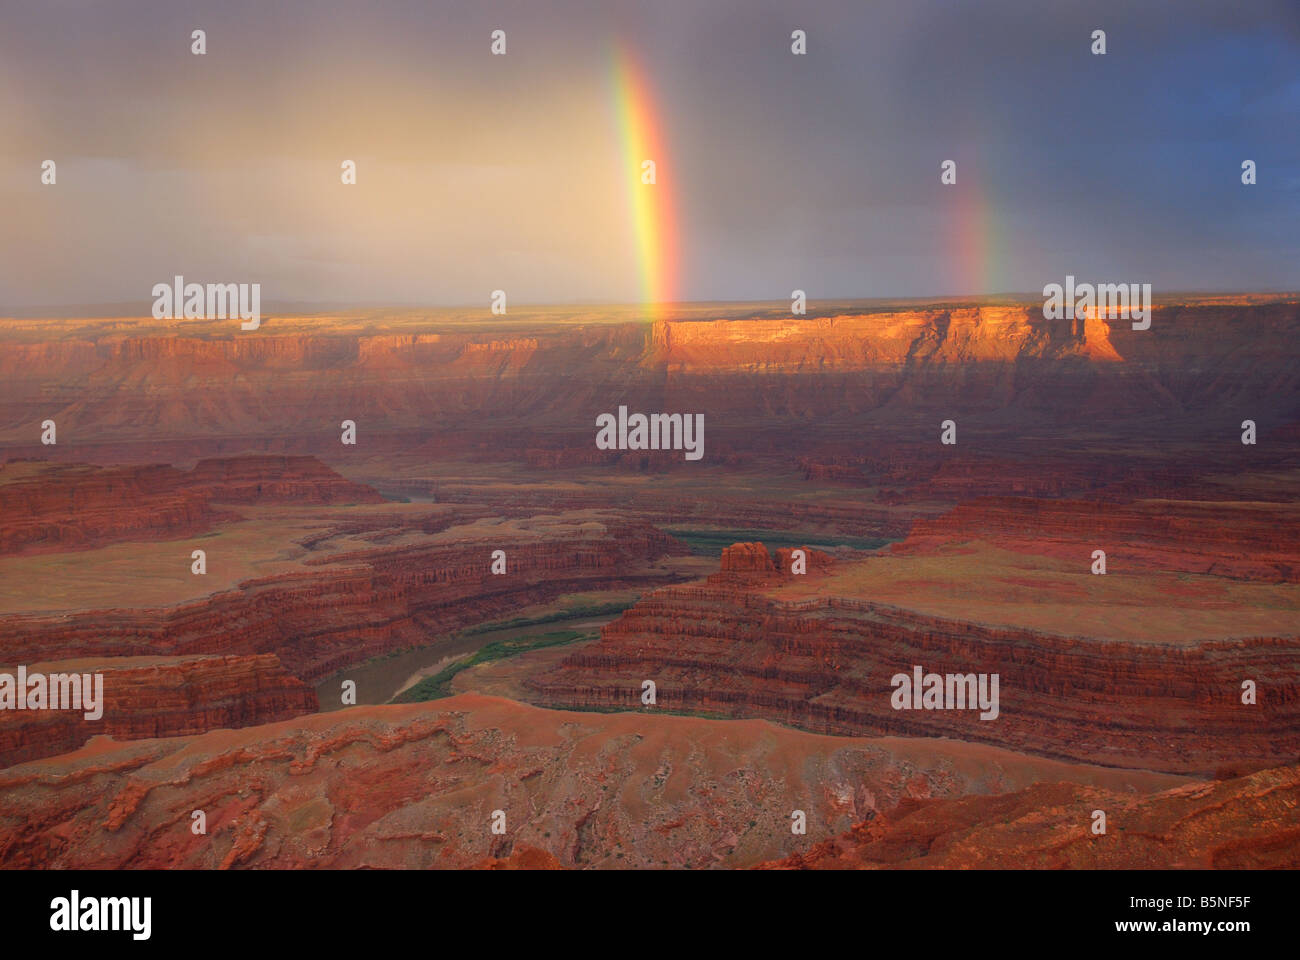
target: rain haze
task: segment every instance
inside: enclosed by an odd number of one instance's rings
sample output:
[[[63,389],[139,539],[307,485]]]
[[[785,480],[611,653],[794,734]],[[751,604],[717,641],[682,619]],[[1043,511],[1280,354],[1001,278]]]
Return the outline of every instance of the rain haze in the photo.
[[[772,300],[804,288],[811,298],[957,296],[1032,291],[1064,277],[1151,282],[1157,290],[1292,290],[1300,286],[1300,13],[1295,3],[1205,4],[1005,3],[993,11],[950,2],[447,2],[285,3],[48,3],[9,7],[0,41],[0,203],[4,204],[0,311],[54,304],[135,303],[147,314],[152,285],[172,279],[259,282],[267,301],[449,305],[485,302],[493,289],[509,289],[512,303],[634,302],[649,296],[672,300]],[[653,190],[655,231],[638,221],[636,189]],[[57,186],[41,184],[41,163],[57,161]],[[807,55],[791,54],[792,30],[806,31]],[[490,34],[505,30],[507,55],[491,55]],[[1259,183],[1242,186],[1241,163],[1254,160]],[[1106,30],[1106,55],[1090,53],[1093,30]],[[343,161],[356,162],[356,186],[340,184]],[[655,185],[640,183],[643,159],[656,162]],[[207,53],[191,53],[192,30],[205,30]],[[943,161],[956,162],[956,184],[940,184]],[[644,275],[649,255],[661,265],[651,284]]]

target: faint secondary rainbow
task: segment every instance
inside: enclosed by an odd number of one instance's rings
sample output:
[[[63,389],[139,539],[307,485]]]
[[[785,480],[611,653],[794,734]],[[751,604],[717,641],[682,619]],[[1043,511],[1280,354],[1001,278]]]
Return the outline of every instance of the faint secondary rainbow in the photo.
[[[1005,278],[1003,274],[1005,247],[996,199],[988,183],[980,179],[984,158],[977,154],[973,158],[958,164],[958,179],[954,186],[943,188],[956,191],[952,244],[952,253],[958,266],[957,287],[949,292],[955,295],[974,296],[1003,292]]]
[[[629,208],[637,259],[642,301],[651,319],[663,317],[665,305],[677,299],[677,240],[673,201],[673,171],[668,161],[662,123],[644,73],[629,50],[617,45],[612,56],[613,91],[622,152],[622,175],[628,191]],[[656,182],[652,186],[642,182],[642,164],[647,159],[655,162]]]

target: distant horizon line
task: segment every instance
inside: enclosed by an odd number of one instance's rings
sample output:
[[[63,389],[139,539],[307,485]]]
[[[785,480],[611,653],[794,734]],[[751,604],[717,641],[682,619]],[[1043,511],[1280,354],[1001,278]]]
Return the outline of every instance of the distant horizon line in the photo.
[[[324,311],[388,310],[491,311],[489,302],[438,304],[416,301],[388,301],[283,300],[267,302],[264,316],[307,316]],[[123,319],[151,317],[152,301],[111,301],[98,303],[39,304],[0,306],[0,319],[70,318]],[[671,309],[720,305],[742,305],[765,306],[790,303],[788,297],[763,299],[733,299],[717,298],[654,302],[599,300],[546,301],[512,304],[511,311],[608,308],[631,310],[654,307]],[[997,300],[1016,303],[1041,300],[1043,295],[1037,291],[1006,291],[986,294],[940,294],[881,296],[832,296],[808,299],[806,305],[864,303],[961,303]],[[1173,289],[1161,292],[1161,298],[1218,297],[1275,297],[1281,299],[1300,297],[1300,288],[1264,288],[1250,289]],[[203,323],[198,318],[173,322]],[[509,314],[494,316],[508,320]]]

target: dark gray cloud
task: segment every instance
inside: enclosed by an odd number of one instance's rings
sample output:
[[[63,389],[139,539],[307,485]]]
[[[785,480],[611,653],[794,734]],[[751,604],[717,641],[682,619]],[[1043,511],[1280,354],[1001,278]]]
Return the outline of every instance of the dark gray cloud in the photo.
[[[475,303],[499,285],[535,301],[634,299],[638,292],[621,187],[610,110],[610,51],[617,40],[636,50],[655,91],[669,155],[661,175],[677,199],[683,297],[694,299],[776,299],[801,286],[813,297],[948,295],[1036,289],[1064,275],[1151,282],[1159,289],[1300,289],[1300,9],[1295,3],[902,2],[614,2],[129,2],[10,5],[0,40],[0,199],[10,213],[3,233],[0,305],[127,300],[173,272],[262,281],[274,299]],[[369,194],[343,199],[331,188],[340,155],[364,157]],[[44,157],[60,158],[58,195],[40,191],[37,168]],[[485,56],[489,30],[508,29],[508,64]],[[194,26],[208,30],[209,55],[190,57],[187,37]],[[796,26],[809,32],[809,56],[791,57],[788,36]],[[941,160],[958,161],[958,185],[939,185]],[[1259,184],[1239,184],[1241,160],[1257,161]],[[1107,31],[1107,56],[1089,54],[1089,33]]]

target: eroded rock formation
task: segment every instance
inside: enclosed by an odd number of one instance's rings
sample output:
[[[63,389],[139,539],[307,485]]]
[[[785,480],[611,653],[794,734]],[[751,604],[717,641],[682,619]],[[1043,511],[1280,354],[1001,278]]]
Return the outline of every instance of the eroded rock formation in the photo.
[[[741,544],[726,551],[723,570],[706,583],[668,587],[648,595],[603,630],[599,641],[572,653],[559,666],[527,681],[538,702],[556,706],[637,709],[642,679],[654,679],[660,709],[770,718],[811,730],[839,734],[955,737],[1050,756],[1128,767],[1206,774],[1230,759],[1259,763],[1300,751],[1300,636],[1276,636],[1169,644],[1113,642],[929,616],[895,606],[835,595],[788,601],[770,593],[773,578],[800,580],[768,569],[762,544]],[[927,673],[1000,675],[998,717],[982,720],[980,709],[896,710],[891,702],[893,676],[911,673],[917,664]],[[1255,680],[1259,702],[1247,707],[1241,699],[1243,678]]]
[[[419,322],[324,321],[269,318],[253,338],[216,326],[165,327],[142,320],[126,333],[116,324],[53,332],[50,324],[12,324],[0,344],[0,376],[8,386],[0,441],[40,453],[34,425],[51,416],[63,431],[100,443],[152,438],[291,437],[309,452],[337,451],[337,425],[345,416],[365,425],[368,439],[436,433],[462,450],[473,446],[460,421],[470,414],[502,436],[519,429],[520,444],[484,442],[500,455],[564,464],[565,455],[545,452],[536,435],[583,437],[594,414],[625,398],[635,408],[704,412],[712,439],[751,453],[770,445],[803,447],[876,410],[937,428],[946,411],[961,410],[966,418],[1001,410],[1012,423],[1128,422],[1135,412],[1179,420],[1196,432],[1192,411],[1211,413],[1230,427],[1250,410],[1295,414],[1296,381],[1286,350],[1300,331],[1300,306],[1293,302],[1202,301],[1157,303],[1149,331],[1133,332],[1127,321],[1045,321],[1040,303],[973,306],[911,305],[816,316],[689,317],[655,323],[562,323],[535,317],[525,337],[508,325],[474,331],[423,316]],[[550,449],[591,452],[591,444],[576,440]],[[119,388],[126,370],[137,389]]]
[[[6,618],[3,650],[13,662],[79,657],[91,649],[99,656],[173,656],[218,653],[274,653],[293,675],[310,680],[392,650],[429,643],[435,637],[484,621],[511,618],[519,609],[577,591],[620,588],[675,579],[672,575],[646,566],[656,557],[687,552],[678,542],[643,522],[610,522],[549,539],[484,536],[475,542],[384,547],[330,555],[305,572],[248,580],[237,588],[173,607],[85,611],[73,619],[63,615],[23,615]],[[490,573],[492,550],[507,552],[507,575]]]
[[[1126,503],[1020,498],[986,498],[963,504],[939,516],[918,518],[906,543],[893,545],[893,551],[922,552],[947,544],[979,539],[996,543],[1003,549],[1028,549],[1037,554],[1086,559],[1093,548],[1105,548],[1112,568],[1189,572],[1270,582],[1298,582],[1300,573],[1300,504],[1170,501],[1166,500]]]
[[[203,460],[188,472],[166,465],[111,467],[54,464],[35,461],[11,461],[0,469],[0,553],[42,553],[91,547],[124,540],[170,539],[204,533],[219,521],[231,519],[230,513],[214,508],[213,504],[301,504],[382,503],[384,498],[370,487],[349,481],[311,456],[246,456]]]
[[[966,745],[821,737],[756,721],[710,721],[664,716],[579,714],[543,710],[496,698],[466,695],[434,703],[354,708],[251,729],[213,731],[197,737],[117,743],[100,737],[74,753],[0,770],[0,867],[153,868],[413,868],[559,864],[566,867],[742,867],[791,855],[847,831],[870,811],[890,809],[905,797],[943,797],[1011,791],[1041,780],[1066,780],[1146,793],[1179,782],[1174,778],[1026,760],[1004,751]],[[795,809],[807,815],[807,835],[793,835],[790,824]],[[207,834],[191,832],[194,810],[205,812]],[[505,813],[505,834],[490,830],[497,809]]]
[[[75,750],[93,736],[106,736],[121,740],[188,735],[216,728],[254,726],[317,711],[318,705],[314,689],[286,672],[273,654],[239,656],[141,657],[72,660],[27,665],[28,673],[102,675],[103,702],[97,705],[102,716],[88,720],[83,709],[0,710],[0,767]]]
[[[1191,784],[1144,796],[1064,783],[1040,784],[1003,796],[902,801],[897,808],[856,825],[849,833],[784,859],[762,865],[766,869],[954,868],[1001,869],[1294,869],[1300,865],[1300,768],[1292,764],[1224,781]],[[1094,811],[1105,812],[1105,834],[1093,833]]]

